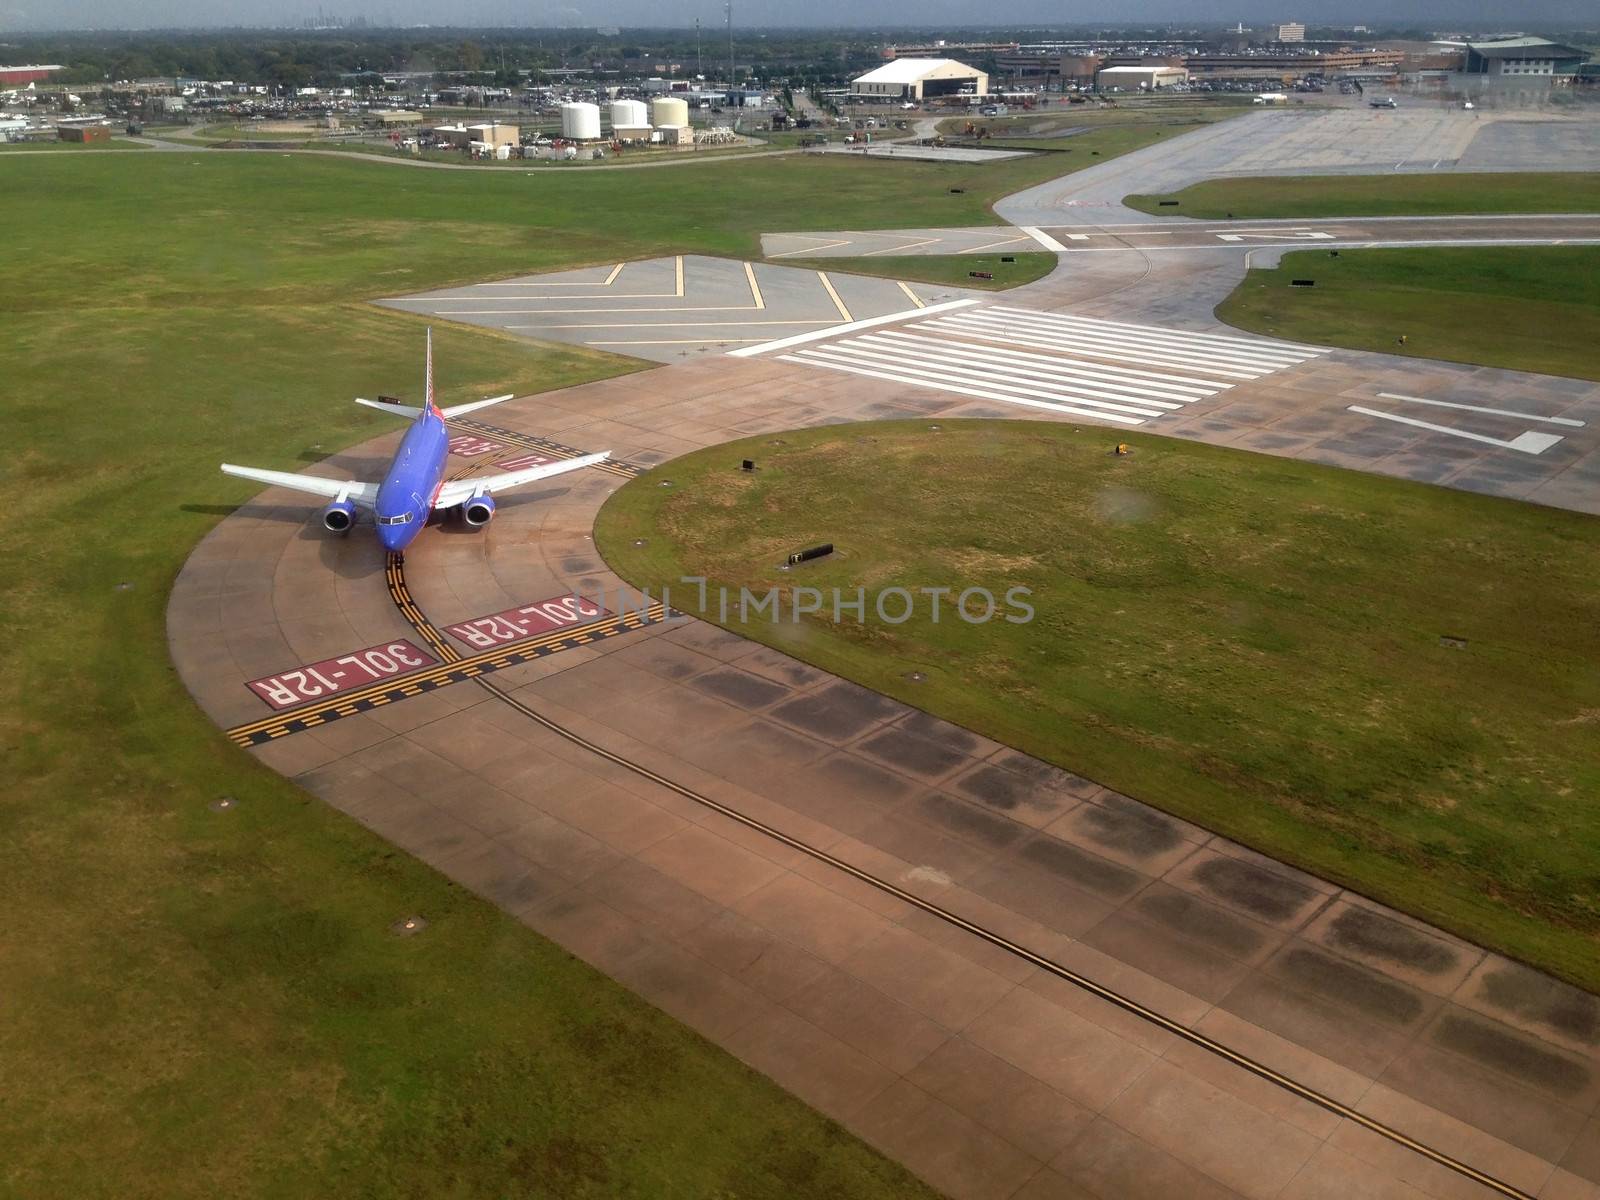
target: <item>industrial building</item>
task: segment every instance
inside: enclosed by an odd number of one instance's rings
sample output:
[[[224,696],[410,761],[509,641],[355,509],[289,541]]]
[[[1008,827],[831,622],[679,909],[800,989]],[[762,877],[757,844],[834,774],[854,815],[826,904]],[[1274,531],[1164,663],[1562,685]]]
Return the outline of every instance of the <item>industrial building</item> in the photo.
[[[65,142],[92,143],[105,143],[110,141],[110,128],[105,125],[68,125],[64,124],[57,127],[58,140]]]
[[[987,73],[954,60],[942,58],[898,58],[852,80],[851,95],[865,99],[902,100],[917,101],[955,95],[986,95],[989,89]]]
[[[886,47],[882,52],[883,58],[887,60],[910,58],[938,58],[946,56],[951,51],[963,53],[974,57],[1015,52],[1019,45],[1014,42],[968,42],[950,43],[940,40],[930,44]]]
[[[1102,90],[1155,90],[1189,82],[1189,73],[1186,68],[1163,65],[1141,65],[1137,66],[1118,66],[1102,68],[1095,76],[1096,87]]]
[[[1469,74],[1522,77],[1538,76],[1571,78],[1588,57],[1584,51],[1536,37],[1520,37],[1486,42],[1466,42],[1464,70]]]
[[[62,66],[55,64],[31,64],[29,65],[0,66],[0,85],[11,87],[46,81],[51,73],[62,70]]]

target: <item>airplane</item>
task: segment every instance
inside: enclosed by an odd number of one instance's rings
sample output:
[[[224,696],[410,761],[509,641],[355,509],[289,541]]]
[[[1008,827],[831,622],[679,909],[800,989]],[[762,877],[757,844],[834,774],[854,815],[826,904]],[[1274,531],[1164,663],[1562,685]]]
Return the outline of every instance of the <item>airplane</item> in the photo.
[[[357,398],[357,404],[414,417],[381,483],[346,481],[221,463],[222,473],[331,499],[321,516],[325,529],[345,534],[355,522],[358,508],[374,511],[378,539],[388,553],[401,554],[423,528],[432,512],[458,507],[467,525],[477,529],[487,524],[497,511],[493,493],[596,465],[610,457],[607,451],[529,468],[455,480],[443,479],[450,438],[447,419],[511,399],[510,394],[440,409],[434,399],[431,329],[427,332],[425,371],[425,400],[422,408]]]

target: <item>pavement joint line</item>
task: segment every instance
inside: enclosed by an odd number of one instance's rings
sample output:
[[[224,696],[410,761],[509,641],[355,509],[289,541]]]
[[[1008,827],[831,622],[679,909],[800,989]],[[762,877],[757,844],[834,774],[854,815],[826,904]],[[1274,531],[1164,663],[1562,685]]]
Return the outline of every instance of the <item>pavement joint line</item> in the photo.
[[[743,348],[728,352],[731,357],[747,357],[851,332],[975,305],[982,302],[973,298],[963,298],[870,318],[841,325],[832,325],[828,328]]]
[[[1214,1055],[1322,1109],[1362,1127],[1511,1200],[1537,1200],[1530,1193],[1474,1167],[1269,1066],[1122,993],[1025,946],[761,820],[703,794],[603,746],[542,713],[487,678],[477,678],[476,683],[548,731],[605,760],[780,843],[1008,953],[1184,1041]],[[403,558],[392,556],[395,577],[404,587]]]

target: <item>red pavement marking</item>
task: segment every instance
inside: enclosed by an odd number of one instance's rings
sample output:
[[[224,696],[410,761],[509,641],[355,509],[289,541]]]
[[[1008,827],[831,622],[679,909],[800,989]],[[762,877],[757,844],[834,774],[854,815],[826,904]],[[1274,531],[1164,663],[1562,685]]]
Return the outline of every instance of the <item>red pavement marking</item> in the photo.
[[[521,457],[502,461],[496,464],[496,469],[504,471],[515,470],[527,467],[544,465],[557,461],[553,456],[537,453],[533,453]]]
[[[459,435],[449,440],[449,452],[457,457],[471,458],[505,449],[504,444],[495,442],[472,435]]]
[[[534,635],[589,621],[609,614],[607,610],[596,603],[574,595],[564,595],[477,618],[445,627],[448,632],[464,643],[478,649],[486,649],[497,645],[521,640]]]
[[[401,639],[248,682],[247,686],[274,709],[282,709],[321,699],[434,664],[437,660],[409,640]]]

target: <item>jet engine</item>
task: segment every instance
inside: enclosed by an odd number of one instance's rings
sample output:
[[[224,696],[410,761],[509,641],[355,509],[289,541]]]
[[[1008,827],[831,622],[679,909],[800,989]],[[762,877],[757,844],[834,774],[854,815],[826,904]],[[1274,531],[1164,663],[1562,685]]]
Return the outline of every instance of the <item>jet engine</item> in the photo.
[[[322,515],[323,524],[328,531],[341,533],[348,531],[355,521],[355,507],[346,501],[335,501],[327,506]]]
[[[463,516],[467,524],[475,528],[485,526],[493,517],[497,508],[491,496],[485,494],[473,497],[462,505]]]

